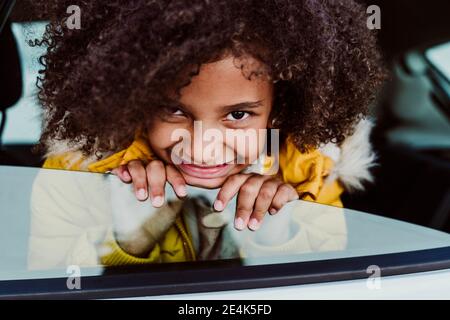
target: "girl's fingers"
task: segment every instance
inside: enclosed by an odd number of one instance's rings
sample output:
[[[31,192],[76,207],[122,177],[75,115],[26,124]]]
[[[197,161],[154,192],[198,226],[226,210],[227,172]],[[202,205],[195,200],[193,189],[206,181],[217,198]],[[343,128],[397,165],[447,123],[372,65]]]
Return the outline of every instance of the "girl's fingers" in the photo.
[[[229,177],[222,186],[213,205],[215,210],[219,211],[223,211],[226,206],[231,199],[236,195],[243,184],[250,176],[246,174],[237,174]]]
[[[130,174],[133,183],[134,189],[137,199],[141,201],[145,201],[148,197],[147,182],[147,177],[145,168],[140,160],[133,160],[128,163],[128,170]]]
[[[276,193],[277,193],[278,187],[283,183],[279,180],[274,179],[264,182],[260,190],[255,203],[252,215],[251,216],[248,225],[251,230],[257,230],[260,226],[264,216],[271,206]]]
[[[122,165],[117,168],[112,170],[112,173],[116,175],[120,178],[122,182],[126,183],[130,183],[132,178],[131,177],[131,176],[126,165]]]
[[[249,219],[253,211],[256,199],[265,180],[268,180],[263,176],[252,176],[243,184],[239,191],[237,202],[236,214],[235,223],[235,229],[241,230],[249,224]],[[250,230],[255,230],[259,228],[259,221],[252,220],[249,226]]]
[[[166,171],[165,166],[163,162],[159,160],[153,160],[147,165],[146,169],[147,173],[147,177],[150,190],[150,197],[153,207],[161,207],[164,202],[164,195],[166,179]]]
[[[299,198],[297,191],[290,185],[288,184],[281,184],[278,188],[278,189],[274,197],[270,208],[269,211],[270,214],[275,214],[287,203],[294,200],[298,200]]]
[[[172,165],[167,165],[166,168],[166,174],[167,180],[172,186],[174,190],[178,197],[183,197],[187,196],[186,183],[181,173]]]

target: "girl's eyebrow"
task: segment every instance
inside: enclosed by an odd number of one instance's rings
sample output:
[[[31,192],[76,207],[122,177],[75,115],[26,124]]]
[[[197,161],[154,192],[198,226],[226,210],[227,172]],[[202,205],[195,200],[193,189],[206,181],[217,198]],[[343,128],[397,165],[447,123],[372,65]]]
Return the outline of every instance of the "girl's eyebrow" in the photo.
[[[221,107],[224,111],[225,113],[229,113],[234,111],[238,111],[244,109],[251,109],[260,107],[263,100],[259,100],[257,101],[249,101],[241,102],[236,104],[223,106]],[[176,102],[173,107],[179,108],[181,111],[185,112],[190,109],[190,107],[181,103],[182,102]]]
[[[248,101],[235,104],[231,105],[224,106],[222,107],[227,113],[235,111],[238,111],[242,109],[248,109],[257,108],[261,106],[262,99],[257,101]]]

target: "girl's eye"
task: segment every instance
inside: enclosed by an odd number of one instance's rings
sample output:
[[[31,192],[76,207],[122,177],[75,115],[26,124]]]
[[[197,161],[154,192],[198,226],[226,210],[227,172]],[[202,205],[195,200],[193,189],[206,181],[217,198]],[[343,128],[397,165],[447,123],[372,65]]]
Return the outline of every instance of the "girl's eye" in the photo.
[[[175,121],[180,121],[186,118],[187,116],[185,112],[179,108],[174,107],[172,108],[169,107],[164,109],[164,113],[163,111],[160,115],[163,120],[171,122]]]
[[[175,110],[171,110],[171,115],[184,115],[184,112],[182,110],[178,109],[173,109]]]
[[[235,121],[238,120],[242,120],[246,119],[249,115],[249,113],[244,111],[235,111],[228,114],[226,119],[229,120]]]

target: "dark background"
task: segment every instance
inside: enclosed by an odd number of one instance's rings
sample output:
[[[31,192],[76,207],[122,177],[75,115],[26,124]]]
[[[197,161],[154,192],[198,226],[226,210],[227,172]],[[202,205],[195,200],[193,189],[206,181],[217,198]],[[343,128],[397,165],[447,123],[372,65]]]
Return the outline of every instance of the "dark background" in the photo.
[[[382,25],[379,34],[380,45],[384,53],[387,60],[390,61],[396,56],[418,46],[425,46],[450,40],[450,0],[366,0],[362,2],[371,5],[377,5],[381,7]]]
[[[376,5],[380,6],[382,15],[382,28],[379,34],[380,44],[387,60],[391,60],[394,56],[419,45],[430,44],[450,39],[450,0],[359,0],[359,2],[369,5]],[[15,21],[21,21],[33,19],[34,14],[31,6],[32,0],[17,0],[14,11],[12,12],[11,19]]]
[[[377,126],[373,132],[372,141],[378,156],[379,166],[374,169],[375,183],[367,186],[366,192],[362,194],[345,195],[343,199],[345,206],[443,230],[450,232],[450,150],[415,150],[404,146],[392,145],[385,139],[386,133],[403,120],[390,117],[389,112],[394,106],[389,95],[385,95],[376,106],[378,115]],[[382,25],[378,35],[380,45],[388,67],[391,69],[393,63],[403,64],[405,53],[412,50],[419,50],[441,43],[450,41],[450,0],[365,0],[366,5],[380,5]],[[450,110],[450,100],[447,101],[442,110],[447,112],[447,118]]]
[[[379,34],[380,44],[384,53],[386,58],[389,60],[396,55],[401,53],[418,45],[430,44],[450,39],[450,0],[359,0],[359,2],[369,5],[376,5],[380,6],[382,15],[382,28]],[[19,21],[28,20],[35,15],[30,4],[33,0],[17,0],[14,11],[11,16],[12,20]]]

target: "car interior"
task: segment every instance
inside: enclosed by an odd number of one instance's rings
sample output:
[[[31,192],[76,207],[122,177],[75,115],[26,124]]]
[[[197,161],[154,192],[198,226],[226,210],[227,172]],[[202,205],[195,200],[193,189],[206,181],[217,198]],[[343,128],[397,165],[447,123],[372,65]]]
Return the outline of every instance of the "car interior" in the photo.
[[[427,49],[450,42],[450,21],[448,17],[450,2],[443,0],[417,1],[402,0],[366,0],[367,4],[376,4],[382,8],[382,26],[379,32],[379,42],[390,72],[390,77],[373,107],[373,116],[377,122],[371,138],[378,157],[378,164],[373,170],[375,181],[366,186],[366,191],[344,196],[345,207],[414,223],[449,232],[450,224],[450,81],[447,75],[436,69],[427,57]],[[18,38],[14,26],[35,22],[28,1],[17,1],[12,9],[13,1],[5,1],[0,9],[3,21],[0,34],[0,108],[1,114],[0,137],[0,165],[38,167],[42,165],[42,155],[33,149],[35,142],[17,139],[8,139],[6,131],[17,123],[25,123],[14,112],[20,100],[24,98],[25,86],[23,59],[19,50],[28,45]],[[33,126],[40,127],[40,121],[35,118]],[[35,101],[34,113],[39,114],[38,105]],[[21,130],[30,130],[25,125]]]

